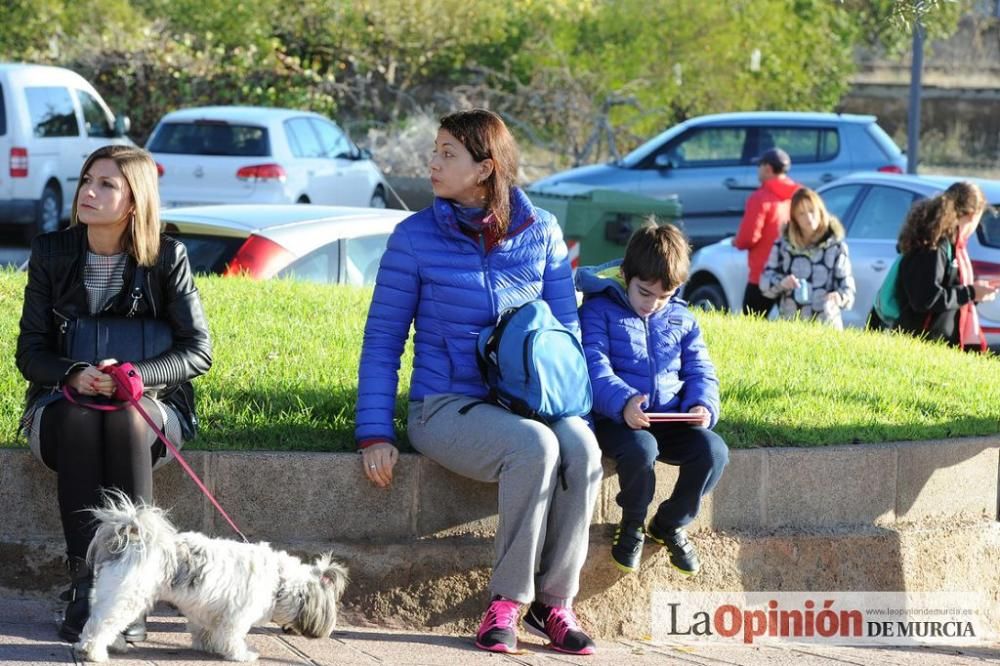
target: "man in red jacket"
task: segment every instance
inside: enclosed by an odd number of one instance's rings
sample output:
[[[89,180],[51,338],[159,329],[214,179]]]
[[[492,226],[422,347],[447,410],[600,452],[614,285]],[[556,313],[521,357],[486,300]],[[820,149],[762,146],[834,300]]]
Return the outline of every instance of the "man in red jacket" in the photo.
[[[744,297],[743,313],[767,316],[775,301],[763,296],[759,287],[759,279],[768,259],[771,250],[790,214],[789,208],[792,195],[801,187],[787,176],[791,163],[790,156],[780,148],[768,149],[759,159],[758,175],[761,185],[747,200],[745,212],[733,244],[735,248],[748,250],[749,277]]]

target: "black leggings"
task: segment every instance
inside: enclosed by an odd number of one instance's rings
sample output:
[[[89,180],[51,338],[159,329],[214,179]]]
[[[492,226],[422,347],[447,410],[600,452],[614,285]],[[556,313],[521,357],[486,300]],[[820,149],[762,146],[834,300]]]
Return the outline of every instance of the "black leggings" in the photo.
[[[40,424],[40,449],[43,462],[57,472],[58,503],[69,557],[84,557],[95,530],[92,517],[87,509],[100,504],[102,489],[118,488],[135,501],[152,502],[152,464],[163,454],[165,449],[144,419],[132,408],[114,412],[102,412],[75,405],[66,401],[59,401],[46,406]],[[160,410],[152,399],[144,397],[140,403],[156,424],[162,428],[163,422]]]

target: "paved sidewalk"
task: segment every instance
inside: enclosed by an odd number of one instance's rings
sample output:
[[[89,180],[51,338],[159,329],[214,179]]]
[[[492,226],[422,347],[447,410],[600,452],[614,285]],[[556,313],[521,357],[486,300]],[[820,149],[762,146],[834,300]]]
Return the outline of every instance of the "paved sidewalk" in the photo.
[[[885,664],[896,666],[982,665],[1000,662],[1000,647],[966,649],[918,648],[736,647],[727,646],[683,647],[657,646],[633,640],[600,641],[598,654],[590,657],[574,657],[549,651],[540,640],[527,636],[523,638],[521,655],[494,655],[475,649],[469,637],[369,628],[340,627],[329,640],[311,640],[282,634],[276,627],[255,628],[248,641],[260,655],[259,664],[348,665],[390,664],[468,666],[484,665],[563,666],[573,663],[588,666],[618,666],[636,664],[654,664],[768,666],[836,666],[844,664]],[[77,663],[68,644],[59,641],[56,635],[56,618],[59,608],[55,601],[0,597],[0,663],[32,665]],[[111,655],[114,666],[147,666],[161,664],[169,666],[231,664],[190,649],[183,618],[165,607],[158,607],[149,620],[149,640],[131,648],[126,655]]]

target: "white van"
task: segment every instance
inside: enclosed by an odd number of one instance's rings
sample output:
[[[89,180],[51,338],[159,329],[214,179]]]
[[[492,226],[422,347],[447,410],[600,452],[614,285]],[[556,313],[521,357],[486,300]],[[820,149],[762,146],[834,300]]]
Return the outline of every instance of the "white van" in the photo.
[[[37,233],[58,229],[62,220],[68,219],[83,160],[97,148],[110,143],[134,145],[125,135],[129,125],[128,117],[114,115],[96,90],[82,76],[64,68],[27,64],[0,64],[0,225],[20,227],[28,240]],[[6,159],[7,169],[1,164]]]

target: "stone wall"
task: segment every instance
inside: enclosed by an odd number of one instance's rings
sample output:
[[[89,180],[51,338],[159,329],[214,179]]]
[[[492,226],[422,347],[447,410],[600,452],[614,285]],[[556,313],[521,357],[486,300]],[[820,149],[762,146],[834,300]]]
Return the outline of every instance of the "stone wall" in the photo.
[[[691,530],[705,563],[702,573],[690,580],[676,573],[656,547],[647,547],[641,572],[624,577],[609,561],[610,533],[619,516],[614,468],[609,462],[591,529],[591,546],[577,606],[598,635],[644,635],[649,632],[651,595],[656,591],[940,590],[987,589],[1000,603],[1000,527],[997,523],[1000,437],[801,449],[776,448],[732,451],[730,466]],[[190,452],[189,460],[247,536],[306,554],[331,550],[350,566],[352,581],[344,602],[353,621],[467,631],[474,627],[485,601],[496,525],[496,487],[459,478],[419,455],[403,454],[390,490],[375,489],[361,476],[357,454]],[[61,583],[62,535],[55,507],[55,479],[23,449],[2,449],[0,461],[0,587],[15,591],[51,591]],[[229,528],[176,464],[156,474],[156,497],[178,526],[224,537],[232,536]],[[674,467],[659,468],[657,502],[668,496],[676,476]]]

